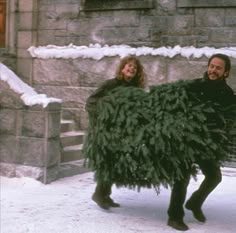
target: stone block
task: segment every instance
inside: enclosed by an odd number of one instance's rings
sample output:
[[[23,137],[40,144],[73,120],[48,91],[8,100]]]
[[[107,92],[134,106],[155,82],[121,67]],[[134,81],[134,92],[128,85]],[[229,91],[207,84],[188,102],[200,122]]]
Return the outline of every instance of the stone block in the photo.
[[[47,164],[44,165],[47,167],[51,167],[55,165],[58,165],[60,161],[61,154],[60,147],[60,138],[58,137],[56,138],[52,138],[48,140],[47,141],[47,161],[46,159]]]
[[[195,12],[195,20],[196,26],[201,27],[223,27],[224,25],[224,17],[225,17],[224,13],[225,12],[220,9],[196,9]],[[207,18],[206,16],[207,14]]]
[[[43,138],[51,138],[59,136],[60,132],[60,115],[61,107],[60,103],[50,103],[47,108],[43,108],[42,105],[35,105],[31,107],[30,107],[26,110],[19,112],[18,121],[18,125],[17,123],[19,134],[22,136],[30,137]]]
[[[19,30],[36,30],[37,28],[37,17],[35,17],[35,15],[31,12],[21,12],[19,15]]]
[[[11,177],[16,177],[15,170],[16,165],[11,163],[6,163],[0,162],[0,176]]]
[[[226,16],[225,19],[225,25],[231,27],[235,27],[236,25],[236,16]]]
[[[44,139],[27,137],[20,137],[19,139],[17,148],[18,148],[17,162],[15,163],[29,166],[42,167],[48,167],[57,164],[60,156],[59,139],[52,139],[48,140]]]
[[[35,11],[37,7],[37,2],[39,1],[35,0],[20,0],[19,3],[19,11],[22,12],[28,12]]]
[[[28,177],[33,179],[38,180],[42,182],[44,181],[45,173],[45,168],[29,166],[19,165],[20,164],[2,163],[1,161],[0,166],[0,174],[1,176],[12,177]]]
[[[39,12],[39,16],[40,20],[39,19],[38,29],[41,30],[62,30],[67,28],[67,19],[63,18],[60,17],[58,13],[54,10],[55,11],[47,11]]]
[[[42,46],[47,46],[49,44],[53,44],[55,43],[54,38],[55,40],[55,30],[48,30],[48,29],[46,30],[42,29],[44,30],[39,30],[38,39],[38,44],[40,44]]]
[[[15,163],[16,163],[18,154],[17,147],[17,140],[16,136],[8,135],[0,135],[0,162]]]
[[[73,64],[72,60],[63,60],[59,59],[59,60],[54,59],[44,60],[37,59],[34,63],[33,65],[34,69],[34,84],[46,85],[67,86],[71,85],[75,86],[79,86],[80,84],[78,79],[78,75],[74,70]]]
[[[33,35],[32,31],[22,30],[23,31],[18,31],[17,43],[18,47],[17,45],[18,48],[23,48],[27,49],[32,45],[33,41]]]
[[[107,57],[98,61],[97,61],[90,59],[77,59],[73,61],[73,66],[75,71],[78,75],[80,86],[87,87],[96,87],[100,85],[106,80],[115,76],[115,71],[117,66],[119,62],[119,58],[118,57],[108,58]]]
[[[25,59],[25,58],[28,59],[32,59],[32,58],[29,52],[24,48],[25,49],[19,48],[17,50],[18,58],[19,56],[22,60],[22,58]],[[25,62],[24,60],[24,62],[23,65]]]
[[[24,177],[28,177],[33,179],[38,180],[42,182],[44,181],[45,169],[40,167],[27,166],[21,165],[15,165],[15,177],[20,177],[18,178]]]
[[[204,61],[194,61],[188,60],[182,59],[184,60],[179,60],[173,59],[173,60],[169,62],[168,70],[167,75],[168,82],[180,80],[188,80],[193,79],[200,78],[204,75],[203,74],[207,69],[207,63]]]
[[[168,61],[160,57],[154,57],[156,58],[148,57],[141,57],[140,60],[142,63],[143,64],[145,73],[146,73],[147,83],[148,86],[158,85],[167,81],[166,78],[166,74],[167,66]]]
[[[88,0],[90,1],[85,1],[83,6],[83,10],[88,11],[92,11],[96,10],[96,11],[100,10],[104,11],[105,10],[114,10],[141,9],[150,9],[154,8],[154,1],[152,0],[141,0],[129,1],[113,0],[112,2],[104,0],[100,0],[99,2],[96,0]]]
[[[26,82],[28,85],[32,85],[32,79],[31,81],[32,73],[32,58],[22,58],[17,60],[17,73],[20,78],[21,76],[22,81]]]
[[[2,108],[1,110],[0,108],[0,137],[3,137],[3,135],[14,135],[18,134],[16,132],[17,112],[12,109],[6,109]]]
[[[9,85],[5,82],[0,80],[0,105],[2,108],[15,109],[22,109],[24,106],[24,104],[20,97],[20,94],[15,93],[12,89],[10,89]]]
[[[192,34],[192,30],[194,23],[194,16],[192,15],[176,15],[178,16],[173,16],[168,18],[168,23],[167,27],[168,33],[169,36],[173,35],[177,36],[178,35],[184,36],[182,35],[190,35]]]
[[[47,133],[47,137],[50,138],[58,137],[60,134],[60,123],[61,117],[60,112],[48,112],[48,124]]]
[[[235,42],[236,35],[236,31],[232,28],[219,28],[215,29],[210,29],[209,32],[209,39],[214,43],[231,43]]]
[[[104,29],[103,30],[103,37],[106,42],[110,44],[120,44],[124,43],[125,40],[127,45],[132,42],[132,43],[140,41],[149,41],[150,35],[150,29],[148,28],[120,28],[119,30],[111,28],[106,28]],[[135,38],[134,36],[135,34]]]
[[[130,13],[128,15],[126,11],[114,11],[113,16],[111,22],[113,26],[111,27],[135,27],[139,26],[140,21],[140,17],[139,12],[135,11],[128,12]]]
[[[41,111],[31,111],[25,110],[20,113],[19,122],[18,120],[18,125],[20,133],[21,136],[30,137],[35,137],[42,138],[46,137],[47,118],[47,114],[45,112]]]
[[[79,13],[80,6],[81,5],[77,3],[75,4],[71,4],[67,2],[66,4],[59,4],[55,5],[55,8],[57,13],[60,18],[71,18],[69,19],[77,18]]]
[[[76,87],[70,86],[66,87],[62,86],[45,86],[37,85],[36,84],[35,89],[38,93],[44,93],[48,95],[50,95],[56,98],[62,99],[62,107],[64,107],[66,106],[70,108],[83,108],[86,101],[91,92],[91,88],[83,87]]]
[[[206,7],[227,7],[236,6],[236,4],[235,0],[226,0],[228,1],[222,0],[216,0],[218,1],[212,0],[207,0],[209,1],[203,0],[179,0],[177,1],[178,5],[176,6],[181,7],[201,7],[199,8]]]

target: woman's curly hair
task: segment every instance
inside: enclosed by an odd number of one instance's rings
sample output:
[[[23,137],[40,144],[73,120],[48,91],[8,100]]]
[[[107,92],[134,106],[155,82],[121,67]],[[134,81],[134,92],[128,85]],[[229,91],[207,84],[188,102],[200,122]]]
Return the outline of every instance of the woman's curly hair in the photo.
[[[136,64],[137,68],[137,72],[134,78],[133,79],[134,82],[136,82],[137,86],[143,88],[146,86],[146,76],[144,70],[144,68],[139,59],[135,56],[128,56],[121,59],[120,63],[117,68],[116,73],[116,78],[119,80],[123,80],[124,78],[124,76],[121,71],[122,71],[125,65],[130,62],[134,62]]]

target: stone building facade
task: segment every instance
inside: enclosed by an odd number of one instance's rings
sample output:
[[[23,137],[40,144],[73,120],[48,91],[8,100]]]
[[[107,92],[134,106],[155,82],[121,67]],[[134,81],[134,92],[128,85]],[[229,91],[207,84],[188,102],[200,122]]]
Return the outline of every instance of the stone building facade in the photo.
[[[37,92],[62,99],[62,116],[74,120],[78,128],[87,129],[87,115],[84,109],[85,102],[91,91],[99,85],[103,80],[113,77],[116,65],[120,57],[105,57],[99,61],[91,59],[45,59],[33,58],[28,51],[29,46],[42,46],[51,45],[64,46],[69,44],[80,45],[98,44],[103,45],[117,45],[124,44],[134,47],[146,46],[154,48],[180,45],[181,46],[192,46],[200,48],[205,46],[219,48],[236,46],[236,2],[231,0],[144,0],[26,0],[7,0],[6,5],[6,38],[5,47],[0,49],[0,61],[14,70],[23,81],[34,87]],[[171,58],[159,56],[141,56],[140,59],[143,63],[147,73],[149,86],[180,79],[190,79],[200,77],[206,68],[207,57],[195,58],[191,57],[187,59],[178,55]],[[232,88],[236,91],[236,58],[231,58],[233,66],[231,76],[228,81]]]

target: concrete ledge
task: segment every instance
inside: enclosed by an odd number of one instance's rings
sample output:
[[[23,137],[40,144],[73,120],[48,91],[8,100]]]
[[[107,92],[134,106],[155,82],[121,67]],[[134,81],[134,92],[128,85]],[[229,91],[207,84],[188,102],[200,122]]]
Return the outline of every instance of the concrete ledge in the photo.
[[[145,9],[150,9],[154,8],[154,1],[152,0],[145,0],[127,1],[120,1],[115,0],[111,1],[101,0],[100,1],[94,0],[86,0],[83,6],[82,10],[85,11],[95,11],[114,10],[126,10]]]
[[[203,0],[177,0],[177,6],[180,7],[190,7],[188,8],[197,7],[230,7],[235,6],[236,8],[236,1],[234,0],[226,0],[228,1],[222,0],[207,0],[209,1]]]
[[[11,177],[9,178],[18,177],[26,177],[34,179],[39,181],[45,184],[48,184],[58,179],[59,179],[84,173],[92,171],[87,168],[84,167],[84,160],[81,160],[77,161],[65,163],[64,163],[51,167],[47,168],[43,167],[39,167],[27,166],[17,164],[7,163],[0,163],[0,176]]]

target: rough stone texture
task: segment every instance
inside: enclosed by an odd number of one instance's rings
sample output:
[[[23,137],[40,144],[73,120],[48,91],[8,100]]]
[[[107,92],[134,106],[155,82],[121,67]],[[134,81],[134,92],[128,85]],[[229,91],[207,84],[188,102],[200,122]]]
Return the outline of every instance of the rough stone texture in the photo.
[[[4,81],[0,81],[0,156],[1,174],[9,176],[27,176],[41,180],[42,181],[48,179],[46,171],[52,167],[57,167],[60,160],[60,130],[61,108],[61,104],[57,103],[49,103],[47,107],[43,109],[42,105],[26,106],[20,98],[20,95],[14,92]]]
[[[119,61],[119,57],[105,58],[98,61],[90,59],[77,59],[73,60],[53,59],[44,60],[32,58],[27,50],[31,45],[40,46],[52,44],[63,46],[72,43],[76,45],[86,45],[98,43],[104,45],[127,44],[134,47],[143,46],[156,47],[177,45],[201,47],[205,46],[214,47],[236,46],[236,5],[234,0],[223,1],[163,0],[141,0],[129,1],[121,0],[107,1],[85,0],[12,0],[8,2],[7,23],[7,31],[8,39],[6,48],[0,53],[0,61],[12,68],[22,80],[31,85],[39,92],[62,99],[63,117],[72,119],[77,123],[77,128],[86,129],[88,122],[87,114],[84,109],[85,102],[90,93],[106,79],[114,77],[115,69]],[[59,121],[58,106],[43,109],[38,106],[26,108],[17,94],[7,89],[4,83],[0,81],[0,147],[1,161],[8,162],[24,161],[28,164],[44,165],[57,163],[58,150],[53,141],[59,131]],[[156,85],[181,79],[189,79],[201,77],[206,68],[207,59],[204,57],[200,59],[186,59],[182,57],[167,58],[156,56],[143,56],[139,58],[144,65],[148,78],[148,85]],[[34,155],[27,152],[19,158],[17,154],[18,146],[28,144],[26,139],[30,138],[34,144],[38,139],[37,145],[38,151],[33,150],[34,153],[39,153],[39,158],[45,158],[45,151],[50,148],[54,148],[56,152],[50,160],[33,160]],[[236,60],[232,58],[233,68],[228,82],[236,92]],[[27,123],[36,117],[34,124]],[[44,143],[47,139],[51,143]]]
[[[45,93],[61,99],[63,100],[62,107],[67,114],[62,115],[67,115],[66,118],[70,118],[74,120],[80,129],[87,129],[87,114],[84,108],[87,97],[105,80],[114,77],[116,67],[119,61],[119,57],[115,57],[109,58],[105,57],[98,61],[90,59],[77,59],[73,60],[53,59],[46,60],[38,59],[34,59],[34,77],[37,77],[35,88],[39,93]],[[207,67],[207,58],[205,57],[196,59],[192,58],[188,59],[180,56],[176,56],[173,58],[167,58],[156,56],[140,56],[139,58],[144,66],[144,67],[148,80],[147,84],[151,86],[182,79],[190,79],[201,78]],[[236,76],[236,60],[231,58],[232,64],[232,68],[230,77],[227,81],[236,92],[236,81],[234,77]],[[73,71],[71,76],[68,75],[68,70]],[[58,73],[59,67],[65,67],[65,69],[60,69],[60,73]],[[64,85],[59,85],[62,81],[64,76]],[[48,75],[50,69],[49,79],[45,79]],[[71,113],[71,117],[67,116]]]
[[[40,181],[45,184],[47,184],[59,178],[59,174],[60,168],[59,166],[51,167],[46,169],[41,167],[28,166],[16,164],[8,163],[0,163],[0,176],[15,177],[29,177],[36,180]],[[60,178],[62,177],[61,175]]]
[[[159,47],[164,46],[175,46],[175,45],[200,47],[206,46],[223,47],[236,45],[236,35],[235,18],[236,6],[235,1],[231,0],[225,1],[214,1],[160,0],[137,0],[133,1],[117,0],[112,1],[100,0],[99,3],[95,0],[44,0],[40,1],[34,0],[14,0],[9,1],[8,24],[7,32],[9,40],[7,43],[7,48],[4,54],[17,55],[13,60],[17,63],[16,70],[21,76],[24,81],[32,85],[34,81],[43,83],[41,75],[32,77],[34,72],[27,59],[31,59],[30,54],[26,52],[28,47],[32,45],[37,46],[53,44],[64,46],[72,43],[76,45],[86,45],[98,43],[103,45],[126,44],[136,47],[141,46]],[[59,73],[62,68],[60,66],[57,75],[58,79],[52,80],[60,85],[68,85],[68,77],[61,78]],[[76,75],[72,80],[75,71],[70,69],[70,64],[64,68],[68,70],[68,76],[71,76],[70,82],[79,85]],[[10,63],[10,58],[6,58],[3,62]],[[51,79],[50,72],[47,79]]]

